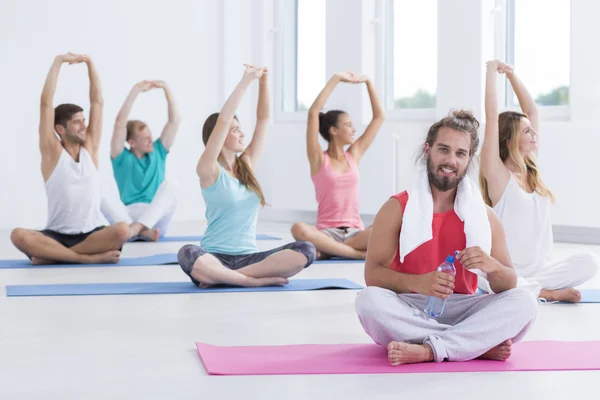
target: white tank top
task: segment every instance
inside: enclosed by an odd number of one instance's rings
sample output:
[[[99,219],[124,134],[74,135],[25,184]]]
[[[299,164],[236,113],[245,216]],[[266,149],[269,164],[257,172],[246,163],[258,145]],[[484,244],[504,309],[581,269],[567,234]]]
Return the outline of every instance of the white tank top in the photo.
[[[81,145],[79,156],[79,162],[74,161],[70,154],[63,148],[58,162],[50,177],[45,184],[48,203],[48,218],[46,229],[68,234],[86,233],[103,224],[103,218],[100,210],[101,198],[101,182],[100,175],[88,151]]]
[[[551,201],[549,197],[535,193],[528,193],[521,188],[511,173],[507,186],[500,200],[493,208],[503,223],[510,255],[515,268],[525,269],[533,267],[549,259],[553,248],[553,238],[551,216]]]

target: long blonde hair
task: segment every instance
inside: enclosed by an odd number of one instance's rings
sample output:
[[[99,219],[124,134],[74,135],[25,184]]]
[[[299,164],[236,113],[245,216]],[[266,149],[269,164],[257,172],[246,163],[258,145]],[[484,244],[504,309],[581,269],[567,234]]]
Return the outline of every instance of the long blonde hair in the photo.
[[[236,163],[235,161],[234,171],[239,181],[243,185],[249,190],[256,193],[260,200],[261,206],[265,207],[266,201],[262,189],[251,168],[241,156],[236,156]],[[219,113],[213,113],[208,117],[203,126],[203,143],[206,145],[210,136],[216,125]],[[233,117],[237,120],[237,116]]]
[[[499,113],[499,147],[500,157],[503,162],[509,159],[520,168],[522,180],[527,183],[534,191],[543,196],[548,196],[553,203],[555,199],[550,189],[543,183],[535,158],[535,155],[529,154],[523,157],[519,151],[520,127],[520,122],[522,118],[527,118],[526,114],[510,111]],[[487,205],[492,206],[492,202],[489,195],[487,180],[486,180],[480,168],[479,177],[481,190],[484,200]]]

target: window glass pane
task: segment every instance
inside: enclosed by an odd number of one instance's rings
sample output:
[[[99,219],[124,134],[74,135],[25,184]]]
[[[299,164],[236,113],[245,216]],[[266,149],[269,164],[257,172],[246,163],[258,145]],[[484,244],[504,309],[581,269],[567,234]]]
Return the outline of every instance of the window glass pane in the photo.
[[[325,58],[326,34],[325,30],[326,22],[325,18],[326,12],[326,1],[322,0],[297,0],[297,34],[296,81],[297,85],[296,102],[296,111],[308,110],[308,109],[326,83],[326,62]]]
[[[515,17],[514,28],[514,61],[515,71],[527,87],[538,104],[543,105],[565,105],[569,103],[570,67],[570,0],[514,0],[515,7],[514,12]],[[515,96],[513,100],[514,104],[518,104]]]
[[[393,0],[393,7],[393,61],[393,108],[434,108],[436,103],[437,75],[437,0]]]

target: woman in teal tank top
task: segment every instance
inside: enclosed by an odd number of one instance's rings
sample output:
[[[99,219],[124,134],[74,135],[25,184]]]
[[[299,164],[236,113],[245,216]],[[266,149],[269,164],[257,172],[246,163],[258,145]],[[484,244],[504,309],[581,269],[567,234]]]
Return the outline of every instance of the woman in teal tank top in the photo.
[[[206,204],[206,215],[208,226],[200,246],[186,244],[178,253],[178,261],[183,270],[196,285],[203,287],[225,284],[239,286],[258,286],[285,285],[290,277],[296,274],[313,262],[316,252],[314,245],[305,241],[298,241],[264,252],[259,252],[255,240],[258,209],[265,204],[264,196],[253,171],[262,151],[267,131],[270,111],[267,69],[247,65],[243,77],[225,103],[220,113],[210,115],[203,126],[203,140],[206,148],[197,165],[197,173],[200,179],[201,191]],[[255,79],[259,79],[259,94],[256,125],[253,137],[248,146],[244,149],[243,135],[235,113],[246,90]]]

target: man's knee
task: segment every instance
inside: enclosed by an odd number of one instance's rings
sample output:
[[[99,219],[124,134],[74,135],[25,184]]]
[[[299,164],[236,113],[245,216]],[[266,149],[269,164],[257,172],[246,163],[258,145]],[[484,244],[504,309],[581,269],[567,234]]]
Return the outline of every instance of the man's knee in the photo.
[[[10,237],[12,243],[18,248],[22,248],[28,245],[30,237],[29,232],[28,230],[21,228],[16,228],[12,230]]]
[[[376,286],[369,286],[359,292],[355,300],[355,308],[358,315],[361,320],[374,316],[375,312],[374,311],[384,307],[381,300],[393,292]]]
[[[507,299],[511,299],[512,306],[508,307],[506,311],[513,316],[519,315],[527,322],[532,321],[536,318],[538,310],[538,302],[536,297],[533,292],[525,288],[517,287],[504,292]]]
[[[128,241],[130,233],[130,229],[128,224],[124,222],[119,222],[111,226],[113,232],[113,238],[120,246]]]

